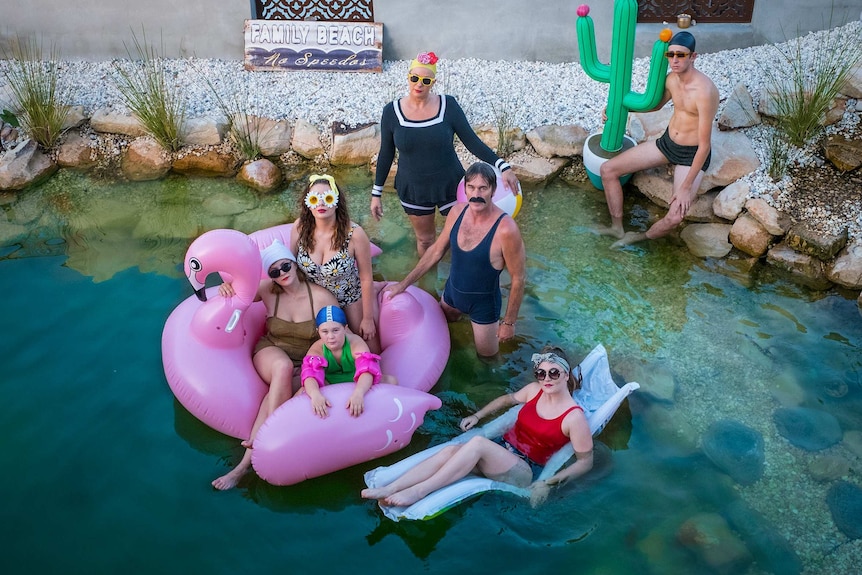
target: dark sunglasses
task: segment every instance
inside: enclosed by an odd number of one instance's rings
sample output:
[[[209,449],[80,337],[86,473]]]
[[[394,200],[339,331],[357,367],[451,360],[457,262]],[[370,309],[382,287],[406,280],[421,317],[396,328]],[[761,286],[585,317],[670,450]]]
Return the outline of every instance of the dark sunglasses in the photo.
[[[561,374],[560,370],[556,368],[552,368],[546,372],[544,369],[539,369],[535,370],[534,374],[537,381],[541,381],[548,377],[552,380],[558,380]]]
[[[269,277],[273,279],[277,279],[283,273],[289,273],[292,268],[292,261],[287,261],[279,267],[269,270],[268,273]]]
[[[421,81],[424,85],[428,86],[432,84],[435,80],[434,78],[418,76],[419,75],[408,75],[408,79],[410,83],[417,83]]]
[[[667,59],[671,59],[675,57],[680,59],[684,59],[692,54],[690,53],[682,52],[678,51],[674,52],[673,51],[669,51],[664,54]]]

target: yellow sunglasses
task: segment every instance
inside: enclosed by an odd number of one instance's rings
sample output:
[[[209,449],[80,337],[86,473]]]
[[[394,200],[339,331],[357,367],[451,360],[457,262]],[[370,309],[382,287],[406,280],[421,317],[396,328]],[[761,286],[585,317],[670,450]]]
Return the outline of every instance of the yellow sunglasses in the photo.
[[[435,82],[435,78],[428,77],[424,77],[413,74],[414,75],[408,75],[408,79],[410,83],[417,83],[421,81],[423,85],[429,86]]]

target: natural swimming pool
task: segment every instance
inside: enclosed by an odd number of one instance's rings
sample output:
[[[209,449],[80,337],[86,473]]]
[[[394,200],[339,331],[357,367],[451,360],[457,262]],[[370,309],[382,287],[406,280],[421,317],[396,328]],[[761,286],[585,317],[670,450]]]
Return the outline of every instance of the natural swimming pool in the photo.
[[[453,354],[435,390],[444,401],[403,453],[290,487],[272,487],[253,477],[231,493],[216,493],[208,483],[238,460],[238,442],[207,429],[176,403],[165,381],[160,358],[161,329],[169,312],[192,292],[178,266],[192,238],[214,227],[234,227],[248,232],[293,218],[296,186],[279,195],[261,196],[231,181],[178,178],[131,185],[106,183],[64,171],[36,190],[5,197],[0,214],[3,331],[2,466],[4,572],[233,573],[239,571],[322,573],[352,569],[361,573],[466,572],[705,573],[714,559],[683,545],[693,520],[724,519],[745,549],[726,544],[722,557],[740,554],[724,571],[793,573],[803,563],[810,573],[851,573],[862,557],[860,540],[850,541],[834,527],[826,495],[840,479],[815,480],[826,456],[854,467],[845,476],[857,485],[862,465],[847,438],[862,431],[862,320],[855,300],[835,292],[813,292],[789,283],[748,262],[699,260],[671,240],[616,251],[590,229],[607,215],[602,197],[596,190],[558,185],[527,193],[519,220],[528,250],[528,285],[515,342],[504,347],[501,361],[483,363],[474,357],[468,323],[452,325]],[[457,422],[466,411],[525,381],[530,353],[543,344],[561,342],[579,359],[599,342],[608,349],[612,368],[622,377],[643,383],[601,436],[601,463],[591,478],[553,493],[548,504],[536,510],[507,494],[487,494],[426,523],[392,523],[371,503],[359,499],[363,472],[455,434]],[[378,225],[366,217],[370,178],[364,171],[338,174],[350,193],[352,212],[385,251],[374,267],[379,278],[400,278],[414,262],[414,242],[395,199],[387,193],[386,219]],[[703,437],[713,423],[731,418],[757,432],[764,440],[765,463],[762,477],[751,485],[739,485],[703,454]],[[837,418],[846,439],[814,453],[794,446],[776,431],[775,411],[792,406],[816,408]],[[448,269],[442,264],[437,275],[420,283],[428,290],[440,289]],[[646,218],[648,210],[631,197],[626,207],[636,221]]]

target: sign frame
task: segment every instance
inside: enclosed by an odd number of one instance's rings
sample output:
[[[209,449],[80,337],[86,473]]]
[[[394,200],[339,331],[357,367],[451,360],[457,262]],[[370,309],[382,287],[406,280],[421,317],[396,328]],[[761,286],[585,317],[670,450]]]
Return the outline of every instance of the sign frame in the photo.
[[[383,23],[374,22],[334,21],[255,20],[245,20],[244,31],[244,69],[254,71],[301,71],[382,72]]]

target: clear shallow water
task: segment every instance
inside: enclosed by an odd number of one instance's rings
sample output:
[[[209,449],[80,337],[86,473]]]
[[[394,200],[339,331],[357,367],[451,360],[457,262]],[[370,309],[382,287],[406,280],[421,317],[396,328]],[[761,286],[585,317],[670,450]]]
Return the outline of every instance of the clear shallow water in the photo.
[[[542,344],[564,342],[578,358],[602,342],[619,377],[644,384],[601,436],[600,462],[592,477],[553,494],[550,504],[536,510],[507,495],[487,494],[429,522],[393,524],[358,496],[364,470],[399,459],[404,453],[290,487],[272,487],[253,477],[232,493],[215,493],[208,483],[239,459],[236,441],[209,430],[177,404],[163,377],[159,345],[163,323],[173,307],[192,292],[177,268],[192,237],[214,227],[234,227],[248,232],[293,218],[296,186],[276,195],[260,196],[229,181],[180,179],[133,185],[106,184],[63,172],[40,189],[4,199],[0,216],[0,277],[6,292],[0,307],[4,319],[0,339],[4,351],[0,429],[3,442],[0,491],[6,495],[0,525],[6,572],[230,573],[249,570],[321,573],[348,568],[364,573],[556,572],[576,566],[583,573],[673,573],[706,571],[702,558],[676,543],[680,524],[699,512],[726,513],[732,503],[762,517],[761,526],[791,543],[810,572],[840,572],[862,556],[859,542],[850,543],[834,528],[823,498],[829,485],[812,481],[805,469],[815,455],[790,446],[776,431],[771,413],[784,404],[818,407],[837,415],[845,432],[862,429],[862,321],[855,301],[834,293],[810,292],[738,262],[703,262],[669,240],[619,251],[589,230],[607,217],[601,195],[593,190],[556,187],[529,193],[519,220],[528,248],[529,281],[515,342],[504,346],[502,360],[488,363],[475,359],[468,323],[453,324],[453,355],[435,391],[445,400],[407,449],[409,453],[455,434],[462,413],[521,383],[530,353]],[[699,451],[700,436],[712,422],[734,418],[764,435],[767,469],[758,483],[742,488],[722,473]],[[386,195],[387,219],[379,225],[365,218],[368,174],[352,172],[340,175],[353,195],[353,213],[386,252],[375,267],[379,278],[400,278],[414,262],[412,237],[391,194]],[[763,537],[741,535],[760,565],[742,573],[765,571]],[[440,289],[448,267],[441,265],[437,276],[423,279],[425,289]],[[825,452],[857,462],[853,455],[841,443]],[[647,212],[630,201],[626,210],[642,220]]]

